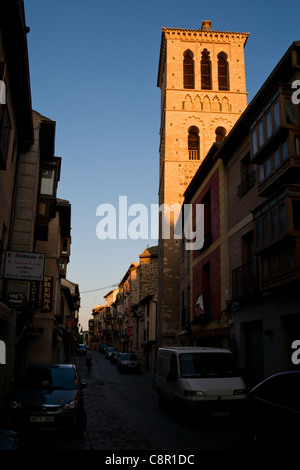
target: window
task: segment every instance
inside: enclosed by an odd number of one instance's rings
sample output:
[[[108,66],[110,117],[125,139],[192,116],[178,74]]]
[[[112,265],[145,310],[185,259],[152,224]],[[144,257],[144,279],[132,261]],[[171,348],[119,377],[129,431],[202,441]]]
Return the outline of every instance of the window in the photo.
[[[269,230],[268,219],[268,215],[264,215],[262,219],[263,225],[263,240],[264,244],[268,243],[269,239]]]
[[[202,353],[182,353],[179,355],[180,371],[182,376],[198,378],[219,378],[238,377],[240,373],[231,354],[226,353],[218,354],[214,353],[204,352]]]
[[[227,56],[225,53],[221,53],[219,54],[218,55],[218,86],[219,90],[229,90],[229,86],[228,67]]]
[[[256,249],[259,249],[271,242],[278,240],[278,238],[286,233],[288,228],[287,223],[287,205],[285,199],[286,195],[284,191],[270,200],[264,205],[254,214],[256,239]]]
[[[262,164],[260,165],[259,166],[259,181],[262,181],[264,178],[264,165]]]
[[[277,216],[277,212],[276,207],[272,209],[270,214],[271,218],[271,235],[272,239],[276,239],[278,236],[278,227]]]
[[[285,160],[288,156],[288,146],[287,141],[284,141],[282,144],[281,148],[282,150],[282,160]]]
[[[294,268],[296,263],[295,250],[295,244],[293,241],[287,245],[280,246],[275,250],[273,250],[269,253],[264,256],[262,262],[262,280],[264,286],[264,281],[268,279],[274,277],[275,282],[281,282],[286,280],[286,272]],[[278,276],[283,275],[281,279]],[[269,287],[269,283],[268,281],[267,287]]]
[[[274,128],[275,130],[279,127],[280,123],[279,107],[279,103],[277,100],[274,104],[273,108],[274,118]]]
[[[268,111],[266,117],[266,130],[267,140],[272,134],[272,118],[271,111]]]
[[[254,170],[253,169],[253,165],[251,161],[250,160],[250,152],[248,152],[246,156],[241,160],[241,182],[237,187],[237,195],[238,197],[242,197],[244,195],[252,188],[256,181],[256,174]]]
[[[276,95],[266,106],[258,116],[256,120],[252,124],[250,128],[251,137],[252,153],[253,156],[259,151],[277,129],[280,124],[280,116],[279,103]]]
[[[280,162],[280,156],[279,149],[277,148],[274,153],[274,167],[277,168],[275,167],[279,166]]]
[[[289,124],[295,124],[295,126],[298,122],[298,119],[297,106],[292,103],[291,97],[287,97],[289,98],[285,98],[285,103],[286,123]]]
[[[293,229],[296,230],[300,230],[300,200],[293,200],[292,203],[293,221]]]
[[[52,196],[54,191],[54,185],[55,179],[54,181],[55,174],[54,170],[48,169],[43,169],[42,172],[41,177],[41,181],[40,194]]]
[[[261,232],[261,224],[259,219],[257,222],[256,220],[256,244],[257,248],[260,248],[262,243]]]
[[[193,54],[191,51],[187,51],[184,58],[183,65],[184,88],[189,89],[193,89],[194,87],[194,65]]]
[[[285,233],[286,231],[286,209],[285,202],[284,202],[279,205],[279,228],[281,233]]]
[[[295,135],[294,143],[295,147],[295,154],[298,155],[300,154],[300,137],[299,135]]]
[[[252,148],[253,154],[256,154],[258,149],[257,140],[257,133],[256,129],[254,129],[251,135],[252,139]]]
[[[259,145],[260,148],[264,143],[264,132],[263,121],[261,120],[258,126]]]
[[[197,127],[193,126],[189,128],[188,137],[188,143],[189,159],[192,160],[199,160],[200,156],[199,141],[199,130]]]
[[[63,239],[62,248],[62,253],[66,254],[68,251],[68,239]]]
[[[266,173],[266,177],[267,176],[271,173],[271,157],[270,157],[266,159],[265,169]]]
[[[215,130],[216,137],[216,141],[223,141],[225,138],[227,132],[225,128],[220,126]]]
[[[206,50],[208,49],[204,49],[202,53],[201,66],[201,89],[202,89],[206,90],[211,89],[211,68],[210,53]]]
[[[272,153],[268,155],[266,159],[260,164],[258,165],[259,169],[259,181],[261,182],[266,178],[275,170],[281,165],[288,156],[289,153],[287,140],[285,140],[276,147]]]
[[[177,357],[176,358],[175,354],[172,354],[170,362],[170,372],[173,376],[174,379],[177,378],[178,374]]]

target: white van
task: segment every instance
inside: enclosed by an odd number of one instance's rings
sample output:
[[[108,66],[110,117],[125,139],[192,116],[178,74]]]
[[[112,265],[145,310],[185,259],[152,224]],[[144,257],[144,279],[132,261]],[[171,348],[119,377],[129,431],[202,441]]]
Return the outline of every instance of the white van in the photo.
[[[160,406],[168,406],[200,412],[209,416],[229,416],[242,405],[246,397],[246,388],[232,354],[229,350],[216,348],[196,347],[184,347],[174,348],[158,348],[155,378],[155,387],[158,397]]]

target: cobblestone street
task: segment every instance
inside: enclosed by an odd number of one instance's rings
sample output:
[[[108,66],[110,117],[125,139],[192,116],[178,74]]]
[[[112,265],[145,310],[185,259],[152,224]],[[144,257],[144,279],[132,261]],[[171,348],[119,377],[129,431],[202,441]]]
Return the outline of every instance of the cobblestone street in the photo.
[[[87,429],[82,437],[71,436],[66,433],[58,436],[52,436],[26,437],[22,444],[23,449],[83,450],[127,451],[134,450],[196,451],[207,450],[243,450],[248,448],[239,422],[221,422],[215,421],[202,423],[178,420],[174,415],[161,411],[158,407],[156,394],[153,388],[153,382],[152,373],[145,371],[138,375],[134,374],[120,374],[115,367],[98,352],[93,352],[93,367],[90,375],[86,370],[84,357],[74,358],[80,371],[82,380],[88,384],[84,393],[84,397],[87,416]]]

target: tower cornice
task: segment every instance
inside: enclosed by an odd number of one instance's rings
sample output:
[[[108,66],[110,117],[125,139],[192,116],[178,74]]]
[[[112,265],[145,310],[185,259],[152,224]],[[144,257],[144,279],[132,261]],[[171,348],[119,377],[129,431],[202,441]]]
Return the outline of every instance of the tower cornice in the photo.
[[[168,39],[173,38],[189,40],[202,40],[204,43],[205,39],[210,41],[214,40],[222,42],[229,42],[238,40],[242,41],[245,45],[250,33],[241,32],[219,31],[208,31],[201,29],[196,29],[168,28],[162,27],[162,34]]]

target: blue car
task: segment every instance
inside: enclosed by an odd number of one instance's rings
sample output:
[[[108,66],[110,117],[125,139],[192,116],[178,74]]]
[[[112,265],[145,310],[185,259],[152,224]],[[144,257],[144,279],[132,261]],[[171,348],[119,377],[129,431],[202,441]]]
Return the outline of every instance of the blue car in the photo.
[[[40,431],[74,429],[80,433],[84,431],[86,424],[86,415],[84,407],[83,396],[82,392],[86,385],[80,381],[78,370],[74,364],[35,364],[28,367],[23,376],[15,388],[10,405],[9,422],[11,430],[20,431],[33,430]]]

